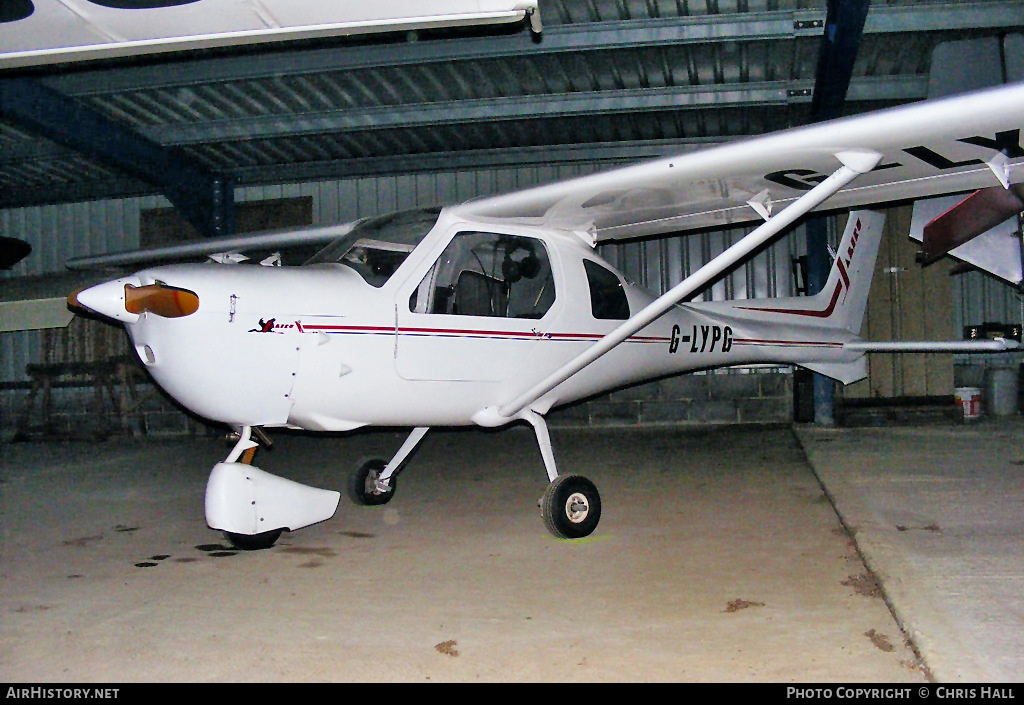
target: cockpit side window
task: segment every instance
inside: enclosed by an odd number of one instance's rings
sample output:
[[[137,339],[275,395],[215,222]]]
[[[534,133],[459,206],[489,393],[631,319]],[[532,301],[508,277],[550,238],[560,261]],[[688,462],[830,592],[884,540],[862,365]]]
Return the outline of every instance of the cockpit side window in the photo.
[[[584,264],[589,284],[592,312],[595,319],[604,320],[627,320],[630,316],[630,310],[626,294],[618,277],[612,272],[594,261],[585,259]]]
[[[410,311],[421,313],[537,319],[546,314],[553,304],[555,295],[554,281],[547,251],[543,243],[535,238],[470,231],[457,234],[411,296]]]
[[[436,222],[440,211],[432,208],[395,213],[362,221],[346,235],[339,238],[324,248],[304,264],[309,265],[333,263],[346,265],[360,274],[367,283],[379,288],[385,284],[418,244],[430,231]]]

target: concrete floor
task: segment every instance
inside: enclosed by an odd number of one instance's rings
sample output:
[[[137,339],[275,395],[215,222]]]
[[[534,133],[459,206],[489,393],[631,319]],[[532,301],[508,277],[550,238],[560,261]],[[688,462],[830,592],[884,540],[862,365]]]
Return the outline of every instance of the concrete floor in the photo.
[[[974,424],[830,430],[804,427],[797,432],[810,460],[873,572],[883,585],[895,615],[918,648],[935,681],[947,683],[1024,683],[1024,445],[1024,419],[1017,417],[986,419]]]
[[[942,588],[927,581],[957,573],[952,563],[921,561],[904,574],[899,542],[911,539],[926,558],[936,542],[956,541],[960,558],[982,568],[997,559],[947,517],[949,494],[932,494],[926,506],[906,506],[915,492],[887,493],[864,470],[886,473],[889,489],[923,487],[904,478],[892,447],[858,439],[889,436],[879,431],[768,428],[552,430],[561,472],[587,474],[601,490],[605,513],[593,537],[563,542],[546,533],[536,503],[547,482],[531,430],[517,427],[501,432],[433,430],[403,473],[395,500],[383,507],[353,507],[346,497],[332,520],[288,535],[269,551],[237,552],[204,524],[203,497],[207,473],[229,448],[219,440],[4,445],[0,451],[0,586],[0,677],[9,682],[274,681],[700,681],[926,683],[930,677],[970,678],[986,672],[958,667],[959,661],[984,661],[974,632],[952,641],[930,622],[946,612]],[[256,455],[260,468],[310,484],[340,490],[359,456],[391,454],[404,437],[395,431],[376,431],[335,438],[276,433],[274,450]],[[1010,514],[985,528],[995,543],[1020,542],[1020,452],[986,471]],[[977,455],[988,457],[987,434],[1019,435],[1020,423],[1008,430],[988,425],[942,428],[943,443],[982,443]],[[1000,563],[1003,608],[1014,608],[1020,637],[1020,561]],[[1003,643],[1011,652],[992,677],[1021,679],[1020,643]],[[1002,611],[977,605],[953,620],[967,632]],[[905,434],[935,456],[928,430]],[[905,597],[935,589],[934,597],[900,606]],[[980,483],[963,492],[989,505]],[[932,467],[909,474],[944,480]],[[921,644],[924,664],[899,624]],[[808,461],[804,446],[825,480],[826,492]],[[884,592],[860,553],[885,581]],[[858,542],[845,530],[830,495]]]

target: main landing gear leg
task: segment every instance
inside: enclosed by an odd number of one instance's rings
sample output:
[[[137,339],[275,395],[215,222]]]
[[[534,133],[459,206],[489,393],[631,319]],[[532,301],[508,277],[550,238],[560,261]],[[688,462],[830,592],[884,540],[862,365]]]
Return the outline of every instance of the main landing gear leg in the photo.
[[[430,427],[417,427],[410,434],[389,463],[380,458],[371,459],[362,463],[350,477],[349,494],[354,503],[361,505],[381,505],[390,501],[396,490],[397,474],[401,467],[425,436]]]
[[[585,537],[592,533],[598,524],[601,513],[601,500],[595,485],[588,479],[579,475],[558,475],[551,442],[546,422],[542,416],[532,411],[523,416],[534,428],[541,454],[550,483],[540,501],[541,513],[547,528],[556,537],[570,539]]]

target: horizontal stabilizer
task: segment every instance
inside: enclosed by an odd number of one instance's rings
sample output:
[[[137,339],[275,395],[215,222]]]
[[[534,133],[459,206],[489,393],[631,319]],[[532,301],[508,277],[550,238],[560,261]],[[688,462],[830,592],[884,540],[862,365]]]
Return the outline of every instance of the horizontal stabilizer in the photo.
[[[860,341],[843,344],[845,349],[863,352],[940,352],[973,353],[1002,352],[1021,349],[1021,342],[1004,338],[996,338],[989,340],[952,341]]]
[[[68,309],[67,298],[69,292],[100,283],[106,276],[101,273],[50,273],[45,275],[35,276],[11,277],[0,280],[0,333],[6,332],[67,327],[72,318],[72,312]]]
[[[988,231],[1024,210],[1024,186],[1015,185],[1009,188],[989,187],[975,192],[924,226],[922,242],[922,265],[931,264],[961,245]]]
[[[960,261],[989,273],[1012,284],[1018,284],[1022,281],[1021,250],[1020,239],[1017,233],[1017,219],[1011,215],[992,227],[968,238],[951,234],[948,239],[956,239],[963,242],[944,253]],[[934,221],[942,218],[944,214],[949,213],[965,200],[961,196],[948,196],[936,198],[918,200],[914,203],[909,238],[923,243],[925,228]],[[932,257],[943,255],[936,253],[946,248],[933,244]],[[982,196],[978,199],[982,201],[993,196]],[[996,186],[997,191],[1008,193],[1003,189]]]
[[[66,296],[19,301],[0,301],[0,333],[18,331],[57,328],[64,328],[70,323],[73,317],[72,312],[68,309]]]
[[[851,362],[841,362],[801,363],[801,366],[846,385],[866,378],[868,374],[867,359],[863,354]]]

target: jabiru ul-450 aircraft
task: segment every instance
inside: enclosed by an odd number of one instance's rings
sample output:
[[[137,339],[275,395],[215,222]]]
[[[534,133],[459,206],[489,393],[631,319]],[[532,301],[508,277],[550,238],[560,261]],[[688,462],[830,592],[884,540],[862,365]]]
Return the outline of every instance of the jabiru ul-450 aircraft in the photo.
[[[69,302],[124,323],[139,357],[157,383],[191,412],[237,429],[239,439],[225,461],[214,466],[206,491],[206,522],[243,548],[270,547],[282,533],[331,518],[341,493],[298,484],[262,471],[250,463],[260,429],[279,427],[336,433],[373,425],[413,428],[393,459],[366,462],[350,478],[351,495],[362,504],[384,504],[395,495],[397,473],[431,426],[497,427],[523,420],[533,426],[549,481],[540,506],[546,526],[558,537],[578,539],[594,531],[602,511],[594,483],[579,475],[559,475],[544,416],[551,408],[630,383],[693,370],[765,362],[798,364],[847,384],[866,376],[866,351],[899,349],[897,344],[863,342],[858,336],[882,227],[879,213],[852,210],[825,288],[815,297],[689,303],[703,288],[813,210],[839,209],[1022,182],[1020,128],[1024,118],[1024,85],[1013,85],[805,127],[467,203],[394,214],[343,225],[79,259],[73,267],[146,262],[187,255],[326,242],[327,246],[301,267],[205,263],[156,266],[77,292]],[[763,223],[659,298],[632,284],[595,252],[597,242],[729,225],[760,219]],[[972,343],[918,344],[915,349],[964,349]],[[1004,349],[1013,343],[994,340],[983,345]]]

